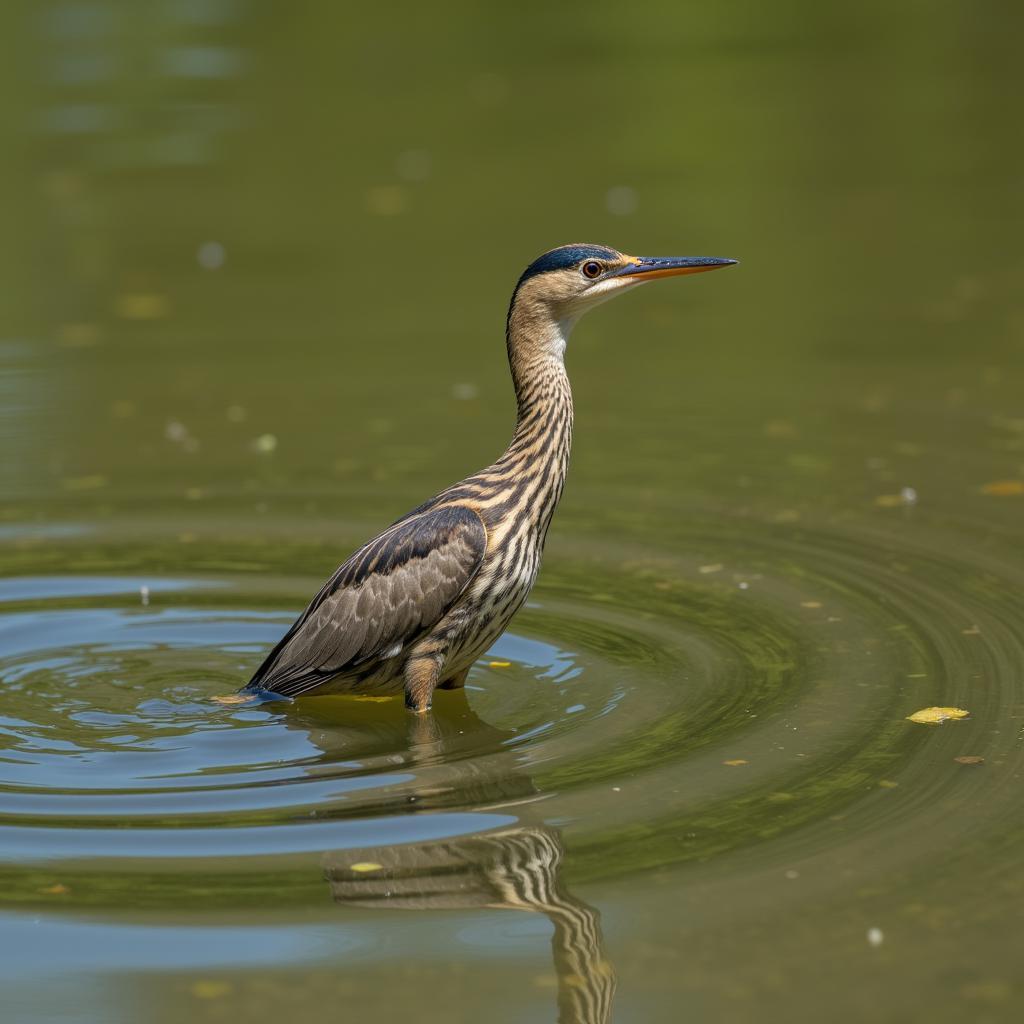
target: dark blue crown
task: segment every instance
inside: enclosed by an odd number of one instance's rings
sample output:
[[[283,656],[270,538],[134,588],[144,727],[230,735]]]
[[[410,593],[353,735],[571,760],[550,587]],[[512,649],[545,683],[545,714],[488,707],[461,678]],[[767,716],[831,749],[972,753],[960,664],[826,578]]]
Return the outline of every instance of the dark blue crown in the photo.
[[[589,258],[607,261],[619,259],[618,253],[606,247],[595,245],[574,244],[560,247],[545,253],[528,266],[517,283],[516,290],[526,281],[539,274],[551,271],[572,268]]]

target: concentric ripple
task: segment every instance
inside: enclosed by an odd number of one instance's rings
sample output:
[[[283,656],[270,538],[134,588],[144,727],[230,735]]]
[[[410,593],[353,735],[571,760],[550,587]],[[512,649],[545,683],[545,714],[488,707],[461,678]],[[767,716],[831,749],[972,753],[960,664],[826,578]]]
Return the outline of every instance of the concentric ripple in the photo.
[[[1024,709],[1024,580],[975,551],[961,561],[919,535],[883,541],[864,533],[759,531],[759,545],[721,528],[688,538],[686,549],[712,554],[706,562],[635,550],[551,565],[536,599],[471,675],[467,694],[440,693],[431,717],[408,716],[398,701],[331,697],[278,703],[221,705],[210,698],[234,691],[290,621],[304,596],[294,581],[224,576],[200,579],[41,577],[5,580],[0,587],[0,861],[8,901],[39,901],[47,880],[71,881],[69,902],[150,904],[306,898],[323,899],[323,865],[359,852],[555,826],[573,855],[569,872],[580,879],[759,848],[750,871],[820,851],[867,812],[882,860],[911,856],[972,819],[972,796],[980,782],[953,762],[961,754],[1019,764],[1021,753],[1005,709]],[[970,709],[969,720],[936,730],[906,722],[907,714],[933,704]],[[986,817],[1014,792],[987,793]]]

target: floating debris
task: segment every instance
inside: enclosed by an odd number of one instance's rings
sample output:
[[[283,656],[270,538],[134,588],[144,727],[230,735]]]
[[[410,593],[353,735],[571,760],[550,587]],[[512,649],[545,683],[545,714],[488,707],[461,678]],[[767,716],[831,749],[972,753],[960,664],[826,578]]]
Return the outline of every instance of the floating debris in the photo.
[[[383,869],[383,865],[375,862],[357,862],[349,866],[351,871],[361,873],[365,873],[379,871]]]
[[[874,504],[878,507],[885,508],[908,507],[916,505],[918,501],[918,495],[916,489],[909,487],[903,487],[897,494],[885,494],[877,496],[874,500]]]
[[[605,197],[605,205],[608,212],[617,216],[627,216],[636,212],[638,205],[638,196],[636,190],[629,186],[621,185],[608,188]]]
[[[724,565],[720,563],[716,563],[707,565],[698,567],[698,572],[702,574],[710,574],[719,572],[723,570]]]
[[[171,420],[166,423],[164,430],[164,435],[167,440],[177,443],[183,443],[189,436],[189,432],[186,426],[178,420]]]
[[[974,755],[962,755],[954,758],[954,762],[963,765],[980,765],[985,763],[985,757]]]
[[[938,725],[950,720],[959,720],[968,717],[970,712],[963,709],[952,707],[929,707],[916,712],[906,718],[907,720],[921,724]]]
[[[1020,479],[1009,479],[1005,480],[994,481],[984,485],[981,489],[982,493],[991,496],[1015,496],[1024,495],[1024,480]]]
[[[60,896],[69,894],[71,892],[71,888],[59,882],[39,890],[40,893],[46,895],[55,895]]]
[[[868,929],[866,936],[869,945],[876,948],[880,946],[884,941],[884,932],[879,928],[873,927]]]
[[[813,601],[805,601],[801,602],[801,607],[808,609],[819,609],[823,606],[821,602],[811,600]]]
[[[209,980],[201,980],[194,983],[190,989],[192,995],[201,999],[214,999],[223,997],[231,993],[232,987],[229,983],[221,981]]]
[[[219,270],[224,264],[226,259],[226,248],[218,241],[208,241],[201,244],[198,248],[196,255],[197,262],[204,270]]]
[[[278,440],[276,436],[267,432],[254,439],[251,446],[253,450],[260,454],[272,454],[276,449],[278,445]]]
[[[141,292],[137,293],[124,293],[117,296],[114,302],[114,312],[117,317],[128,320],[143,321],[160,319],[168,315],[169,309],[169,302],[167,296],[156,292]]]
[[[732,767],[745,765],[749,763],[746,759],[730,759],[722,762],[723,765]]]

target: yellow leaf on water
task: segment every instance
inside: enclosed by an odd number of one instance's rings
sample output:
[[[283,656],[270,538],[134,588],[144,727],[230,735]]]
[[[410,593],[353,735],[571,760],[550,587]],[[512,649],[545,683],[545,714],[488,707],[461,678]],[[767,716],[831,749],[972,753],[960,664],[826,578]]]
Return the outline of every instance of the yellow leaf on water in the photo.
[[[984,485],[981,489],[984,494],[992,496],[1011,496],[1024,495],[1024,480],[1018,479],[1009,479],[1005,480],[994,481]]]
[[[822,602],[810,600],[801,602],[801,607],[809,609],[818,609],[822,607]]]
[[[114,314],[121,318],[131,320],[154,320],[166,316],[169,310],[169,304],[166,296],[158,293],[124,293],[117,296],[114,305]]]
[[[749,763],[746,759],[731,759],[723,761],[723,765],[730,766],[740,766],[745,765]]]
[[[938,725],[950,720],[956,720],[968,717],[970,712],[963,709],[951,707],[929,707],[916,712],[906,718],[907,720],[922,724]]]
[[[254,696],[236,693],[233,694],[213,696],[209,698],[212,701],[224,705],[232,705],[243,704],[252,701]]]
[[[358,862],[350,865],[350,870],[360,873],[365,873],[383,870],[383,865],[373,862]]]
[[[489,667],[500,668],[504,668],[511,667],[512,663],[509,661],[489,661]]]
[[[71,889],[61,883],[55,883],[54,885],[40,889],[40,893],[50,895],[65,895],[70,893]]]
[[[214,999],[223,997],[231,992],[232,986],[226,982],[211,980],[202,980],[194,983],[191,987],[191,992],[195,997],[203,999]]]
[[[715,563],[713,564],[703,565],[698,568],[699,573],[704,574],[710,574],[720,572],[725,567],[720,563]]]

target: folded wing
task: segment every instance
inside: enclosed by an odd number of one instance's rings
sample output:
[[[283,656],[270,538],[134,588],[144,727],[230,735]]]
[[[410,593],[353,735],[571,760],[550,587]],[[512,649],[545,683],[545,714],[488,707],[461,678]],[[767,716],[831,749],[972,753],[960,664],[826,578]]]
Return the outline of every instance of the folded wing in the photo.
[[[466,506],[454,505],[428,510],[398,522],[351,556],[336,572],[254,674],[247,687],[293,697],[373,659],[392,656],[435,626],[456,602],[480,568],[486,548],[486,531],[478,515]]]

